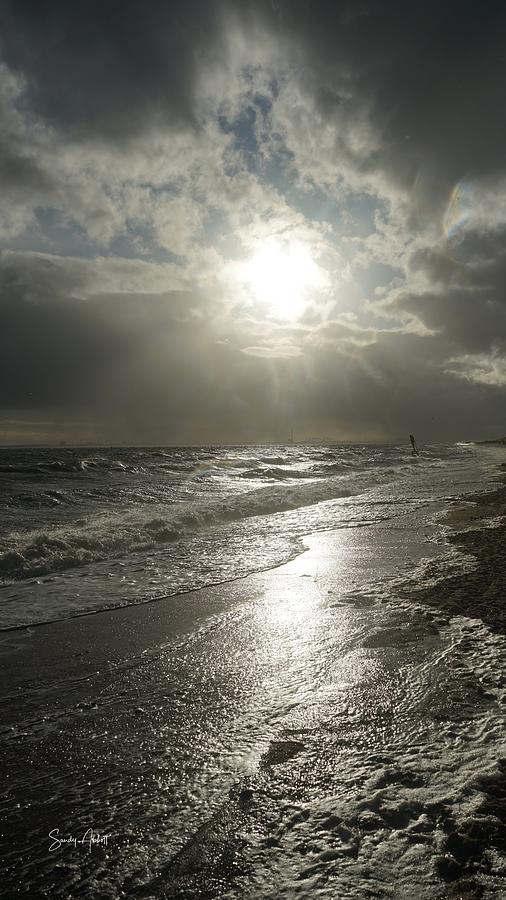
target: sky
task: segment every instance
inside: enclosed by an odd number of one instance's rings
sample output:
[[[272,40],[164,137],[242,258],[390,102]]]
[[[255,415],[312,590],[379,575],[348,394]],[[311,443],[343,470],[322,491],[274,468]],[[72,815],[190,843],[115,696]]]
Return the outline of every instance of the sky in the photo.
[[[0,0],[0,443],[190,444],[285,441],[293,430],[295,439],[394,440],[413,431],[419,441],[480,439],[506,434],[506,85],[506,6],[500,2],[357,0],[252,0],[248,2],[141,0]]]

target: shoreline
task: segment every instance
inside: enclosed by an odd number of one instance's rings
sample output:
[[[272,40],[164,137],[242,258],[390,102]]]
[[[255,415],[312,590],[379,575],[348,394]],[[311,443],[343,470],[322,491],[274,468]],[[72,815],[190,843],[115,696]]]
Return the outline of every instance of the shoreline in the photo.
[[[212,590],[272,571],[285,565],[306,551],[303,541],[305,536],[300,539],[301,549],[290,557],[276,564],[214,582],[197,587],[188,588],[172,593],[153,596],[136,603],[131,603],[82,611],[65,617],[0,627],[0,646],[2,641],[2,635],[7,635],[12,632],[21,632],[66,622],[91,616],[98,616],[132,608],[139,608],[162,602],[167,602],[177,598],[197,594],[202,591]]]
[[[373,897],[423,900],[482,895],[482,878],[501,882],[488,854],[501,851],[498,828],[505,825],[506,777],[500,763],[491,767],[494,730],[482,744],[465,717],[469,695],[477,713],[491,704],[493,674],[477,677],[476,656],[465,677],[465,697],[454,673],[467,664],[468,642],[479,649],[482,631],[470,624],[456,658],[459,669],[447,666],[445,655],[453,645],[451,617],[476,616],[476,592],[484,583],[490,592],[489,628],[502,636],[505,620],[499,606],[501,555],[506,524],[444,535],[450,544],[476,555],[476,568],[415,591],[409,567],[414,559],[433,556],[435,572],[440,553],[424,532],[424,518],[415,518],[398,528],[382,525],[307,535],[305,552],[281,567],[157,602],[116,608],[0,635],[3,668],[1,725],[5,740],[9,790],[2,803],[14,804],[5,870],[12,897],[23,893],[19,857],[29,860],[32,895],[61,897],[115,896],[120,887],[127,896],[166,898],[266,898],[277,894],[278,877],[289,886],[278,896],[293,897],[297,885],[308,886],[299,896],[346,896],[375,849],[385,847],[389,860],[385,874],[375,855],[375,881],[361,881],[356,890],[374,889]],[[505,514],[506,486],[493,491],[462,497],[445,512],[460,527]],[[108,846],[83,855],[65,848],[48,855],[47,834],[56,826],[77,836],[82,823],[112,835]],[[460,779],[460,756],[452,757],[456,727],[463,749],[463,775]],[[381,597],[368,590],[384,573],[386,579]],[[475,811],[461,822],[457,810],[469,806],[470,790]],[[462,711],[462,722],[453,722],[454,707]],[[413,694],[413,670],[422,681]],[[393,588],[388,578],[401,572]],[[366,854],[355,874],[353,864]]]
[[[85,618],[105,616],[124,613],[128,610],[139,610],[154,605],[176,602],[183,597],[194,597],[201,593],[209,591],[213,593],[223,587],[256,578],[282,568],[295,560],[307,551],[307,541],[314,535],[329,533],[334,529],[325,529],[321,531],[308,532],[296,538],[301,548],[287,559],[275,564],[220,581],[211,582],[200,587],[184,589],[177,592],[151,597],[138,603],[126,603],[121,605],[81,611],[66,617],[0,627],[0,654],[4,643],[8,643],[9,635],[31,633],[36,629],[42,629],[61,625]],[[478,534],[481,530],[488,531],[488,527],[471,529],[466,527],[471,521],[506,516],[506,473],[502,472],[497,481],[504,482],[504,487],[494,488],[489,491],[474,493],[451,499],[453,504],[467,507],[454,518],[451,506],[441,521],[456,533],[447,532],[446,539],[451,544],[467,549],[472,552],[475,547],[479,553],[482,544],[481,540],[467,537],[460,538],[460,534]],[[465,529],[462,533],[458,527],[461,523]],[[506,470],[506,462],[500,467]],[[498,443],[490,441],[482,443]]]
[[[4,662],[3,687],[10,691],[35,679],[51,678],[64,670],[71,680],[75,676],[91,677],[97,666],[109,668],[149,654],[208,628],[212,629],[215,621],[248,603],[258,601],[265,589],[265,582],[307,555],[312,538],[340,533],[336,531],[313,532],[300,537],[301,551],[289,560],[272,567],[199,588],[159,597],[141,603],[88,611],[66,618],[1,629],[0,634],[0,657]],[[506,484],[496,489],[463,496],[455,500],[438,523],[447,526],[444,541],[471,555],[477,561],[474,570],[442,576],[437,569],[439,552],[423,574],[430,578],[433,571],[437,574],[437,584],[424,587],[414,586],[413,577],[408,574],[401,576],[398,594],[401,599],[423,604],[448,614],[475,617],[480,608],[486,625],[501,634],[506,634],[506,606],[501,604],[506,592],[506,562],[503,576],[497,578],[491,562],[501,562],[502,541],[506,539],[506,524],[472,527],[472,523],[506,515]],[[58,656],[54,655],[53,644],[58,645]],[[484,592],[478,600],[477,591],[482,587]]]

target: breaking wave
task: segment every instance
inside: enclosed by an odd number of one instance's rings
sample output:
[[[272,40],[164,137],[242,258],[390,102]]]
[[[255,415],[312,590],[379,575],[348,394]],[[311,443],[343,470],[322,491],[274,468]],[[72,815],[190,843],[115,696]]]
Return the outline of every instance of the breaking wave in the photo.
[[[10,534],[0,547],[0,576],[6,579],[17,579],[42,575],[121,555],[131,550],[142,550],[173,542],[204,528],[257,516],[265,516],[359,493],[364,485],[344,483],[342,479],[330,479],[326,481],[279,487],[273,485],[231,497],[184,505],[180,504],[149,506],[139,511],[120,516],[113,512],[48,529]]]

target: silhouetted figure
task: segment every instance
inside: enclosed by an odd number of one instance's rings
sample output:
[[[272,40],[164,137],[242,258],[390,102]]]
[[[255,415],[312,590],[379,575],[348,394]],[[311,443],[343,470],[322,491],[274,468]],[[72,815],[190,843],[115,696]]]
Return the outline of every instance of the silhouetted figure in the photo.
[[[418,450],[414,436],[411,434],[409,435],[412,448],[412,455],[415,456],[419,456],[419,450]]]

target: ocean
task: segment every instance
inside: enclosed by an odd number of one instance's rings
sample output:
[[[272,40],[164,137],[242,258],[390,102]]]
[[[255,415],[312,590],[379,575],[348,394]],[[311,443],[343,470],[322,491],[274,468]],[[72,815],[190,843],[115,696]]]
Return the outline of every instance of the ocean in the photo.
[[[447,500],[483,488],[498,475],[495,452],[470,444],[425,446],[420,457],[411,456],[410,446],[301,444],[272,446],[141,448],[0,448],[0,493],[3,519],[0,540],[0,629],[69,618],[103,609],[142,603],[228,581],[284,563],[304,550],[303,535],[316,531],[361,527],[396,518],[439,499]]]

